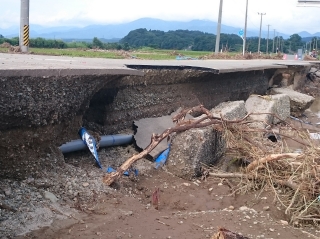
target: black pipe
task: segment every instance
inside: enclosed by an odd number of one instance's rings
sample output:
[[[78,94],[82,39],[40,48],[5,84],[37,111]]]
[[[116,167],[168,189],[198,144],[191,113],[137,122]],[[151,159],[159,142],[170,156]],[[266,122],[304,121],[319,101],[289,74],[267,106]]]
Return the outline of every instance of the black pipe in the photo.
[[[101,136],[101,139],[99,143],[99,147],[103,147],[120,145],[132,143],[133,135],[107,135],[105,136]],[[74,140],[65,144],[62,145],[58,148],[60,149],[62,153],[68,153],[76,151],[83,150],[87,149],[87,147],[81,139],[77,139],[79,140]]]

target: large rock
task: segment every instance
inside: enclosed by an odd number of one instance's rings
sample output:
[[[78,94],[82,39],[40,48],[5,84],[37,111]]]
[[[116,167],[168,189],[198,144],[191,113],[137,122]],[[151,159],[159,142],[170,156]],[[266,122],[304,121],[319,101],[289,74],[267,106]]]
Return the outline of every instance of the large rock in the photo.
[[[302,113],[311,106],[312,103],[314,102],[315,98],[311,96],[297,92],[288,88],[273,88],[270,93],[274,95],[279,94],[284,94],[289,96],[290,100],[290,107],[291,115],[296,116],[296,117],[301,116]]]
[[[202,165],[212,165],[223,155],[225,147],[224,141],[222,137],[222,133],[214,130],[212,126],[209,126],[204,128],[191,129],[181,133],[177,134],[172,143],[170,152],[169,157],[167,161],[167,168],[170,172],[179,177],[190,180],[192,178],[196,176],[200,176],[202,172]]]
[[[277,95],[267,95],[269,96],[252,95],[248,98],[245,104],[246,109],[248,113],[260,113],[256,115],[250,115],[250,119],[257,122],[255,126],[264,128],[266,125],[275,124],[282,120],[287,119],[290,115],[290,100],[288,95],[282,94]],[[273,116],[277,115],[279,118]]]

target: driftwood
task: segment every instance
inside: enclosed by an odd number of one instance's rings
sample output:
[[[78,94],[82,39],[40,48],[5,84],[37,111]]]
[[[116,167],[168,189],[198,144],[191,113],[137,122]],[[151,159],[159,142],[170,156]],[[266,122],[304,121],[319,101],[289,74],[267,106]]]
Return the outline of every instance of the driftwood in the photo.
[[[258,160],[256,160],[250,163],[247,167],[247,171],[251,171],[260,165],[264,163],[266,163],[272,161],[288,158],[296,158],[301,156],[301,154],[295,153],[286,153],[282,154],[271,154],[265,157]]]
[[[246,178],[252,180],[259,179],[263,180],[263,177],[258,175],[254,175],[238,173],[214,173],[210,172],[209,175],[214,177],[223,178]],[[287,181],[283,180],[273,179],[273,182],[280,185],[288,187],[295,191],[298,189],[298,185],[289,180]]]
[[[223,228],[219,228],[218,232],[211,237],[211,239],[251,239],[247,237],[239,234],[237,233],[235,233],[227,229]]]
[[[220,118],[213,117],[211,114],[194,121],[190,121],[182,122],[182,121],[187,113],[196,112],[204,113],[205,114],[211,113],[201,105],[183,111],[173,118],[173,121],[179,123],[174,127],[170,128],[166,130],[161,134],[153,134],[151,138],[151,143],[140,153],[133,156],[126,161],[118,168],[116,172],[113,172],[104,176],[103,178],[103,182],[108,185],[111,185],[115,180],[119,179],[124,172],[129,169],[129,168],[133,163],[146,156],[164,139],[168,137],[173,133],[185,131],[192,128],[200,128],[208,126],[216,123],[216,124],[221,122]],[[210,121],[204,121],[208,119]]]
[[[171,134],[185,131],[192,128],[200,128],[205,127],[210,125],[214,125],[219,126],[234,123],[241,123],[251,115],[251,113],[246,115],[244,118],[236,120],[227,120],[220,117],[214,117],[212,113],[202,105],[201,105],[188,109],[183,110],[171,119],[177,124],[173,127],[169,128],[160,134],[154,134],[152,135],[150,144],[141,152],[138,154],[134,155],[126,161],[114,172],[107,174],[103,177],[103,182],[108,185],[111,185],[113,182],[121,177],[125,171],[129,169],[131,165],[140,159],[146,156],[163,140],[170,137]],[[253,162],[249,165],[248,170],[249,171],[253,169],[262,163],[278,159],[271,155],[265,158]],[[189,120],[184,121],[186,115],[194,112],[200,113],[206,115],[199,119]],[[268,130],[253,130],[247,129],[248,132],[259,131],[268,132]],[[283,158],[283,155],[278,157]],[[284,157],[290,157],[289,155]],[[261,147],[260,149],[264,151]],[[289,137],[290,138],[294,140],[293,138]]]

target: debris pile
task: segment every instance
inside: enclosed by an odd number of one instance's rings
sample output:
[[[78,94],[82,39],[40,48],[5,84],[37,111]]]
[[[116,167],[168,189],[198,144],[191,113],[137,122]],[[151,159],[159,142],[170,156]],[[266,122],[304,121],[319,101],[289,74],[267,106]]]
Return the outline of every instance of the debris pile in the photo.
[[[216,54],[214,53],[207,55],[199,57],[199,59],[205,60],[208,59],[228,59],[241,60],[260,59],[282,59],[284,55],[280,54],[274,54],[276,55],[267,54],[250,53],[240,54],[232,54],[225,52],[224,52]]]
[[[240,125],[225,125],[224,134],[227,144],[227,156],[247,166],[243,168],[237,173],[224,173],[218,170],[210,173],[211,176],[230,178],[240,178],[239,185],[234,188],[234,192],[240,192],[244,193],[250,190],[256,190],[272,188],[276,198],[283,207],[285,214],[289,217],[292,224],[297,225],[302,222],[309,222],[314,223],[320,221],[319,194],[320,196],[320,148],[315,145],[311,140],[308,131],[301,128],[298,129],[289,123],[283,121],[277,128],[273,128],[262,130],[249,128],[245,123]],[[275,138],[288,138],[297,142],[304,146],[303,152],[299,153],[291,152],[289,148],[285,147],[285,140],[270,141],[265,135],[275,135]],[[289,136],[294,132],[298,137]],[[284,132],[291,132],[290,135]]]
[[[294,126],[290,121],[290,101],[295,101],[296,92],[287,91],[283,90],[276,95],[250,97],[246,103],[240,101],[224,103],[225,108],[220,106],[210,111],[201,105],[188,109],[183,110],[171,119],[177,124],[160,134],[153,134],[150,144],[140,153],[131,157],[115,172],[105,175],[103,181],[109,186],[117,179],[134,163],[147,155],[164,139],[172,140],[172,146],[169,156],[167,170],[177,176],[189,179],[204,174],[204,168],[210,171],[209,175],[215,177],[223,177],[236,179],[238,185],[233,187],[235,193],[244,193],[250,190],[262,190],[270,187],[274,192],[275,197],[282,206],[291,223],[295,225],[306,222],[315,222],[320,221],[319,197],[320,191],[320,149],[310,137],[310,133],[306,128]],[[244,167],[238,167],[236,173],[223,172],[212,167],[215,162],[206,161],[207,158],[217,160],[226,149],[223,159],[232,158],[231,163],[237,162]],[[302,150],[298,153],[286,143],[291,140],[299,144]],[[185,115],[197,113],[203,115],[193,119],[184,120]],[[314,100],[311,96],[310,101],[301,101],[300,109],[304,109]],[[212,132],[218,132],[220,136],[211,137]],[[214,141],[214,145],[205,143],[207,140]],[[216,141],[216,137],[224,139]],[[220,150],[213,152],[211,148]],[[192,157],[186,157],[182,155],[189,155]],[[299,92],[300,97],[304,95]],[[178,170],[171,170],[178,167]],[[192,147],[193,143],[197,147]],[[211,155],[211,151],[216,154]]]
[[[0,47],[3,48],[11,48],[11,44],[7,42],[3,42],[5,43],[0,44]]]
[[[5,43],[0,44],[0,48],[8,48],[8,52],[11,53],[16,53],[21,52],[20,46],[13,46],[9,43],[7,42],[3,42]]]

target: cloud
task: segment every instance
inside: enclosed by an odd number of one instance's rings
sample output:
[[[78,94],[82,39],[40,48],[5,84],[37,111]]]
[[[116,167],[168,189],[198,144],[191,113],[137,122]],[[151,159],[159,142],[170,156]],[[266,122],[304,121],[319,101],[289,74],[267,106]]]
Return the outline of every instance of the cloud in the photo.
[[[72,25],[73,26],[84,26],[92,24],[112,24],[132,21],[144,17],[151,17],[166,20],[175,20],[186,21],[196,19],[204,19],[217,21],[219,9],[219,0],[183,0],[163,0],[159,1],[141,0],[125,0],[119,1],[91,0],[30,0],[30,23],[48,26]],[[267,14],[263,18],[263,29],[266,30],[269,23],[272,29],[288,34],[301,31],[306,30],[312,33],[319,31],[318,24],[319,8],[307,8],[297,7],[297,0],[248,0],[248,29],[259,29],[260,25],[260,17],[257,12],[263,12]],[[244,28],[246,0],[223,0],[223,9],[222,24],[242,28]],[[0,27],[6,27],[19,24],[20,6],[20,1],[16,0],[0,0]]]

